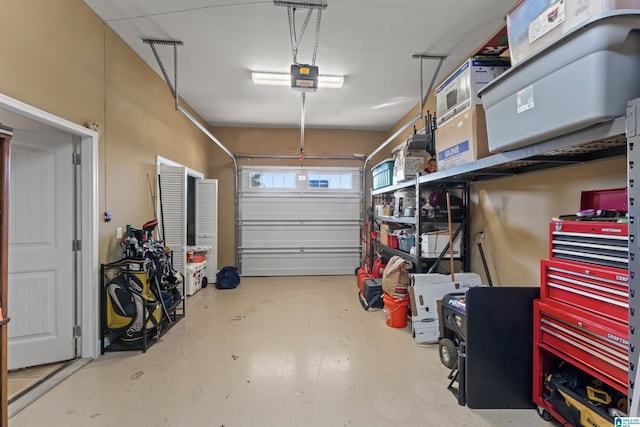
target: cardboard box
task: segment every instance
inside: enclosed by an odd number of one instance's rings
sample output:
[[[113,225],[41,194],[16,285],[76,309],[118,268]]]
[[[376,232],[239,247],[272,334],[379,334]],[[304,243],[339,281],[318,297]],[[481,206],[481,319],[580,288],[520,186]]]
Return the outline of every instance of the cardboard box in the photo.
[[[380,227],[380,243],[384,245],[388,246],[388,237],[390,230],[389,225],[385,224],[381,224]]]
[[[436,129],[436,156],[438,164],[438,170],[444,170],[480,159],[489,155],[486,124],[484,110],[482,106],[476,106],[456,116]]]
[[[413,274],[413,285],[409,287],[410,300],[412,317],[411,316],[413,334],[417,343],[434,343],[438,342],[439,336],[439,322],[437,301],[442,299],[445,294],[456,292],[463,292],[470,287],[475,286],[482,286],[480,275],[473,273],[455,273],[455,281],[451,281],[451,275],[435,274]]]
[[[497,58],[493,59],[486,59],[470,58],[462,65],[436,89],[436,121],[438,126],[440,126],[448,121],[458,114],[472,107],[483,103],[477,94],[480,89],[500,75],[509,68],[509,61],[504,59]]]

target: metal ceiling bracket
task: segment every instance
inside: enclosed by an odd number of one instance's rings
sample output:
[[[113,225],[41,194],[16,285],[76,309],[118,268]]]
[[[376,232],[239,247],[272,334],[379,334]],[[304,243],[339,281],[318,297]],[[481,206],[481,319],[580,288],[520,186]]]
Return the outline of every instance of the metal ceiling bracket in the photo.
[[[436,80],[438,74],[444,61],[447,57],[447,55],[433,54],[421,53],[417,53],[412,55],[413,58],[418,58],[421,60],[420,69],[420,84],[421,88],[420,105],[420,113],[412,118],[401,127],[366,158],[363,168],[366,172],[367,163],[380,151],[397,137],[412,124],[422,117],[424,117],[423,108]],[[423,77],[422,62],[424,59],[431,60],[437,60],[438,64],[435,71],[427,91],[426,95],[423,95]]]
[[[298,48],[307,26],[313,12],[315,9],[317,12],[317,17],[311,65],[315,65],[321,20],[322,10],[326,8],[327,4],[324,2],[291,2],[274,0],[274,5],[277,6],[287,7],[289,27],[291,43],[293,62],[298,65],[297,57]],[[300,29],[300,33],[297,32],[295,21],[295,12],[299,9],[306,9],[307,11],[304,21]]]
[[[177,46],[182,46],[183,42],[179,40],[144,39],[142,43],[149,44],[166,81],[173,96],[175,101],[175,107],[178,108],[178,93],[177,58]],[[174,60],[174,84],[172,85],[171,81],[159,55],[155,46],[157,45],[173,46],[174,54],[173,58]]]
[[[233,153],[229,150],[204,126],[186,109],[179,105],[178,86],[177,61],[177,46],[182,46],[184,42],[177,40],[171,40],[151,39],[143,39],[143,43],[149,44],[153,52],[157,62],[162,72],[166,82],[175,100],[175,108],[188,118],[192,122],[227,154],[231,157],[237,170],[237,162]],[[173,46],[174,50],[174,83],[173,86],[160,57],[155,47],[156,45]]]
[[[434,85],[438,74],[444,61],[447,57],[447,55],[421,53],[412,54],[412,58],[420,59],[420,113],[422,117],[424,115],[424,107]],[[423,89],[423,83],[424,79],[423,74],[423,60],[437,60],[438,62],[436,69],[433,75],[426,94],[424,94]]]
[[[292,56],[294,64],[298,64],[297,56],[298,54],[298,48],[312,14],[315,9],[317,12],[317,17],[311,65],[315,66],[316,61],[322,10],[326,8],[328,4],[323,1],[312,1],[295,2],[274,0],[274,6],[281,6],[287,8],[290,37],[291,42]],[[305,94],[303,91],[301,101],[301,129],[300,150],[299,159],[304,162],[304,137],[305,115]],[[297,32],[295,20],[295,12],[299,9],[306,9],[307,12],[299,34]]]

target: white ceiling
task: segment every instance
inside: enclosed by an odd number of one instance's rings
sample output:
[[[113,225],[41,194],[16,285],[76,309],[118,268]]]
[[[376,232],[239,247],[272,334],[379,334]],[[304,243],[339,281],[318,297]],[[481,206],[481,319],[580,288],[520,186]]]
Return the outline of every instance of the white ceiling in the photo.
[[[328,5],[322,14],[316,63],[321,74],[346,76],[343,89],[322,89],[306,96],[305,127],[388,130],[420,101],[420,60],[412,58],[413,53],[448,54],[437,79],[438,83],[451,72],[500,25],[515,0],[447,1],[439,0],[328,0]],[[302,95],[285,86],[254,86],[250,71],[288,72],[293,62],[286,7],[274,6],[273,1],[227,0],[84,0],[120,37],[160,75],[160,70],[149,45],[142,42],[144,38],[180,40],[185,45],[178,47],[178,90],[181,97],[212,126],[300,127]],[[315,12],[301,40],[298,56],[299,63],[311,63],[315,24]],[[169,74],[173,79],[173,47],[158,45],[158,51]],[[424,91],[431,81],[437,61],[424,60]],[[305,13],[297,12],[296,22],[301,23]]]

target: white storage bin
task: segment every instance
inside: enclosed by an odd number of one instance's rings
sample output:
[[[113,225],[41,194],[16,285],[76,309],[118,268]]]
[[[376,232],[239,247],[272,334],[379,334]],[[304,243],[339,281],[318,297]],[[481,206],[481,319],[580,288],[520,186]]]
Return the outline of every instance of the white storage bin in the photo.
[[[484,87],[479,94],[482,98],[485,111],[489,150],[495,153],[518,148],[547,140],[625,115],[628,100],[640,97],[640,11],[627,10],[608,13],[598,19],[588,21],[583,26],[568,33],[544,49],[518,64]]]
[[[434,232],[424,233],[421,236],[421,256],[427,258],[433,258],[438,256],[449,242],[449,238],[448,231],[438,231]],[[454,258],[460,257],[460,248],[461,234],[459,234],[453,242],[453,254]],[[450,251],[447,251],[446,256],[449,256]]]
[[[203,280],[206,276],[205,275],[205,269],[207,265],[206,261],[201,262],[197,263],[186,264],[185,291],[188,296],[192,295],[200,289],[201,289]]]

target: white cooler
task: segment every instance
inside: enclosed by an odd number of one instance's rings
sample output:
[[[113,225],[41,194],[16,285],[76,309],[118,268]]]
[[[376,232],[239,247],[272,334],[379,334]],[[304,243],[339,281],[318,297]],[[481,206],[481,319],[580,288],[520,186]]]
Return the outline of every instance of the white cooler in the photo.
[[[205,278],[205,269],[207,265],[207,261],[202,261],[204,262],[196,263],[186,264],[185,291],[187,296],[191,296],[200,289],[201,289],[202,285],[203,278]]]

